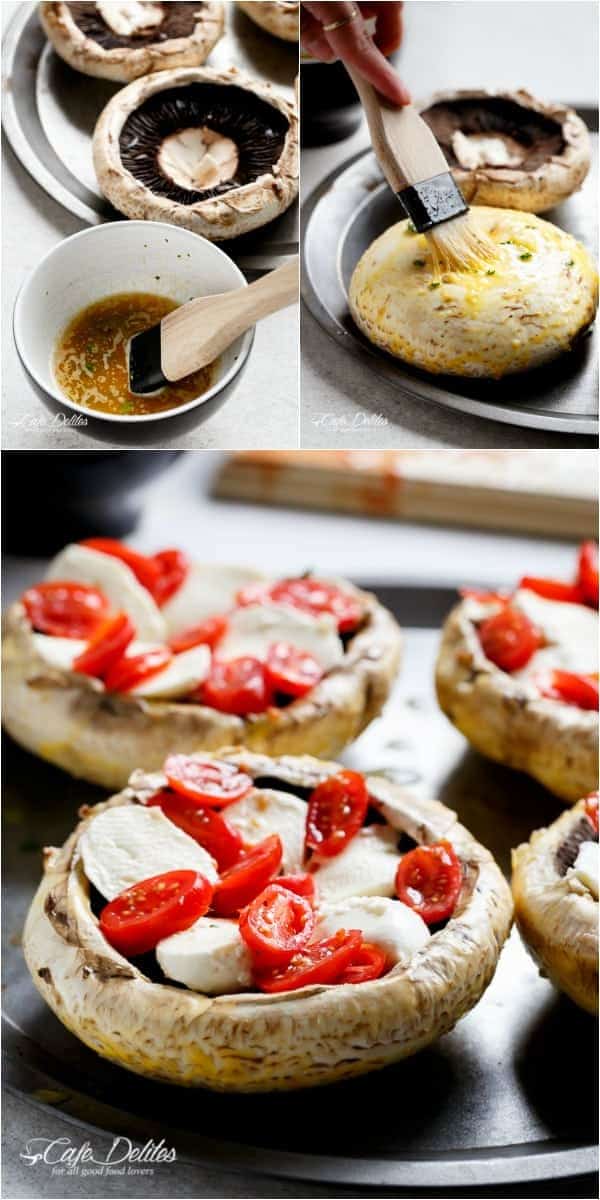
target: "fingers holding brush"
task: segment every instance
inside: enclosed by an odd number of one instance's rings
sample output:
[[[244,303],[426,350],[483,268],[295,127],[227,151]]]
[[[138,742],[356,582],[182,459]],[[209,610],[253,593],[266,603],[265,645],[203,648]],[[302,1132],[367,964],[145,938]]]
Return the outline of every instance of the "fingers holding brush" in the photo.
[[[384,56],[399,45],[402,35],[402,5],[395,3],[370,3],[362,4],[335,1],[303,3],[301,32],[303,48],[314,57],[326,62],[338,59],[353,67],[367,80],[392,104],[400,106],[410,103],[410,94]],[[376,18],[374,38],[370,33],[364,19]]]

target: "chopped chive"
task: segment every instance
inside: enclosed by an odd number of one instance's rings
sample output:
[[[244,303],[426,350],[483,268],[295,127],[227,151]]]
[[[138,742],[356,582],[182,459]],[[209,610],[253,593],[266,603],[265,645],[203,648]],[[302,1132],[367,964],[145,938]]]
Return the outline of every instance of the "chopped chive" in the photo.
[[[495,269],[493,268],[491,268],[486,271],[486,275],[491,276],[495,275]]]
[[[532,258],[532,253],[528,251],[525,251],[519,255],[519,258],[524,261]]]
[[[412,220],[408,220],[406,229],[405,234],[408,235],[413,235],[417,233],[416,228]]]
[[[413,261],[413,265],[417,267],[421,268],[425,266],[425,260],[419,259],[417,259]]]
[[[573,259],[570,259],[567,264],[568,267],[571,267],[575,265]]]
[[[430,289],[435,289],[439,287],[441,282],[437,281],[433,281],[430,285]]]

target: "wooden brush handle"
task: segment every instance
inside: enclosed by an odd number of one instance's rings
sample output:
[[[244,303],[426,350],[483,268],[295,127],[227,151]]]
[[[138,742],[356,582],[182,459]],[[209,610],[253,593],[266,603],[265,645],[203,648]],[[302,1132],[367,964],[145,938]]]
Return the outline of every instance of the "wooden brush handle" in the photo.
[[[430,128],[412,105],[394,107],[383,97],[352,67],[345,64],[357,91],[366,115],[374,152],[393,191],[398,192],[407,186],[421,182],[449,169],[445,157]]]
[[[213,361],[244,332],[259,320],[298,301],[299,291],[299,261],[296,257],[248,286],[217,295],[199,297],[179,307],[161,321],[161,364],[163,373],[170,382],[181,379]]]

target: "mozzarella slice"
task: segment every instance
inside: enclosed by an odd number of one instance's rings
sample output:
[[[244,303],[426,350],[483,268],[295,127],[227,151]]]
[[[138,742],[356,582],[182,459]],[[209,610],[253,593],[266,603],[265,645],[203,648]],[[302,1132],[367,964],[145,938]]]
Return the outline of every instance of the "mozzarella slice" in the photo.
[[[192,628],[208,617],[227,613],[235,606],[237,593],[248,584],[264,581],[265,577],[255,570],[242,567],[200,564],[196,563],[191,565],[188,575],[173,597],[163,606],[162,611],[170,635]]]
[[[315,931],[315,940],[332,936],[340,929],[357,929],[362,931],[365,940],[378,946],[384,951],[390,963],[406,962],[414,953],[425,945],[430,937],[428,927],[419,915],[401,901],[379,896],[352,897],[336,904],[327,904],[322,907]]]
[[[320,865],[313,874],[320,903],[331,903],[347,899],[354,896],[393,896],[395,891],[395,875],[401,857],[397,850],[397,833],[389,826],[374,825],[359,830],[344,851]]]
[[[597,900],[599,896],[600,847],[597,842],[588,841],[581,844],[575,863],[568,873],[570,879],[578,880]]]
[[[63,670],[73,671],[73,662],[84,650],[87,644],[85,640],[74,639],[34,633],[33,638],[36,651],[50,666]]]
[[[160,25],[164,18],[163,5],[158,3],[146,3],[134,0],[97,0],[96,7],[103,20],[117,36],[130,37]]]
[[[341,661],[344,651],[334,618],[329,613],[316,617],[289,606],[272,604],[258,604],[237,609],[230,617],[228,630],[218,647],[218,658],[229,660],[244,656],[251,656],[264,661],[270,647],[277,642],[286,642],[312,655],[325,672]]]
[[[165,642],[167,637],[164,618],[150,594],[138,581],[129,567],[119,559],[90,548],[76,544],[69,544],[51,562],[46,575],[47,580],[55,580],[79,582],[99,588],[115,608],[126,612],[134,624],[138,638],[145,641]]]
[[[293,873],[300,870],[303,860],[307,805],[295,795],[268,789],[262,790],[255,789],[240,800],[228,806],[225,812],[226,820],[239,830],[245,843],[255,845],[272,834],[278,834],[281,839],[283,850],[282,869],[284,873]]]
[[[211,856],[191,838],[165,817],[160,808],[125,805],[107,809],[92,820],[80,839],[80,850],[86,876],[104,897],[110,900],[135,883],[172,870],[189,869],[197,871],[214,884],[218,877],[216,866]]]
[[[250,953],[240,934],[237,922],[219,918],[203,917],[188,929],[163,940],[156,947],[157,960],[165,975],[191,989],[211,995],[227,994],[245,990],[252,985],[252,963]]]
[[[211,652],[207,646],[201,645],[174,656],[170,663],[155,675],[144,681],[131,690],[129,694],[152,699],[176,699],[190,694],[204,681],[210,672]]]
[[[578,673],[592,673],[598,670],[598,614],[587,606],[549,600],[527,589],[519,589],[512,601],[540,630],[548,644],[535,653],[523,670],[514,673],[515,677],[529,677],[547,669],[558,669]]]

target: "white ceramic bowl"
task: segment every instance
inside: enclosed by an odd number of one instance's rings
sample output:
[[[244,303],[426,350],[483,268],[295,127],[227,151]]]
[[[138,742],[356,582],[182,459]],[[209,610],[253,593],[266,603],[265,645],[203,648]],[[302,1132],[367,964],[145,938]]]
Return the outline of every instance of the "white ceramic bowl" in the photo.
[[[178,416],[232,389],[246,363],[253,342],[254,330],[247,331],[221,356],[214,385],[192,401],[169,410],[146,415],[115,415],[86,408],[67,397],[57,383],[52,362],[57,340],[71,319],[83,308],[111,294],[127,292],[149,292],[166,296],[180,303],[196,296],[214,294],[246,286],[246,280],[237,266],[219,247],[190,231],[162,222],[125,220],[90,227],[60,242],[40,262],[24,282],[17,297],[14,312],[14,336],[18,354],[27,373],[41,392],[73,410],[91,417],[114,422],[137,424]]]

